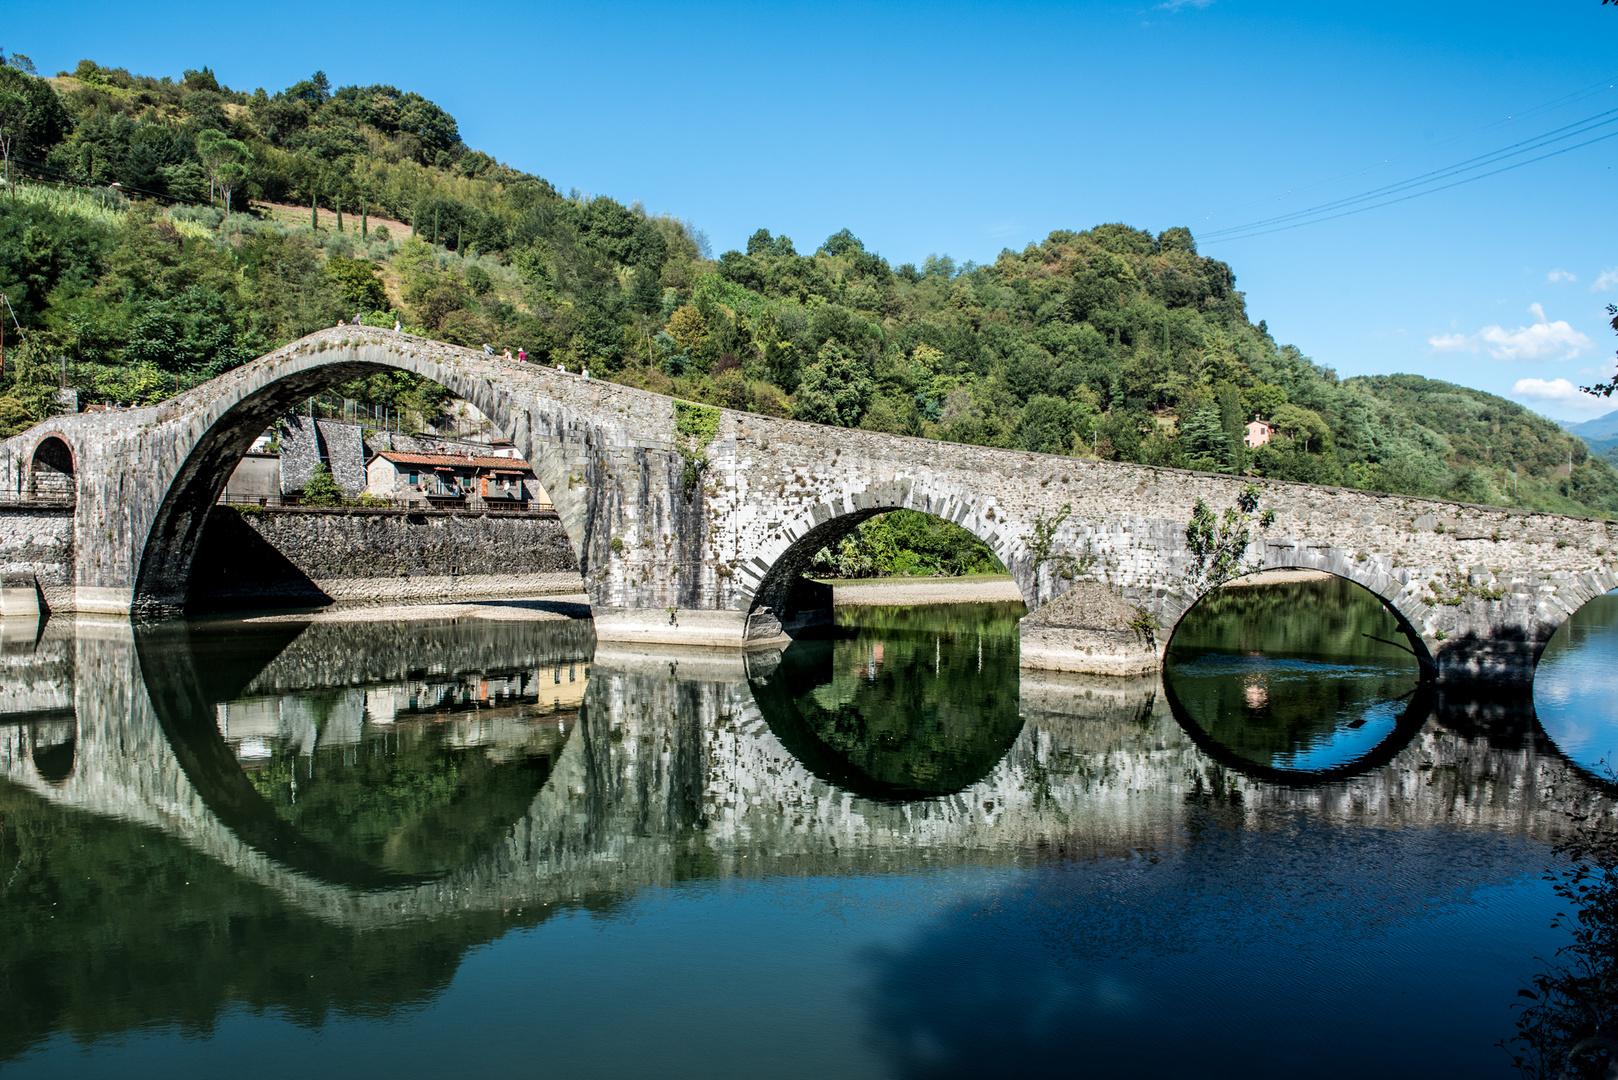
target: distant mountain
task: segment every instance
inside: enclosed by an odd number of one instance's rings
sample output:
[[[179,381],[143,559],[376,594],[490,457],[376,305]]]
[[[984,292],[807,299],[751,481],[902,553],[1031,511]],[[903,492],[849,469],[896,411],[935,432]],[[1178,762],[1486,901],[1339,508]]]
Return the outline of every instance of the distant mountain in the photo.
[[[1588,442],[1595,440],[1604,441],[1618,440],[1618,409],[1597,418],[1579,423],[1563,425],[1567,431],[1584,439]]]

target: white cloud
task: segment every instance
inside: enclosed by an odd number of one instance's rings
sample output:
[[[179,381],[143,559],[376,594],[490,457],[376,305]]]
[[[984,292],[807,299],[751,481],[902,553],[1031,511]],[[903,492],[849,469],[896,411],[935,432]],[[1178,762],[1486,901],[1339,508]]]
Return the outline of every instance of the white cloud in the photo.
[[[1618,286],[1618,268],[1614,268],[1603,271],[1591,286],[1589,291],[1608,291]]]
[[[1613,405],[1610,399],[1585,394],[1566,378],[1547,380],[1535,378],[1525,378],[1517,381],[1512,388],[1513,396],[1532,399],[1549,404],[1589,411],[1609,411]]]
[[[1547,282],[1552,284],[1564,282],[1572,283],[1577,281],[1577,277],[1573,273],[1560,269],[1556,269],[1547,274]]]
[[[1164,0],[1166,1],[1155,6],[1159,10],[1166,10],[1172,12],[1178,11],[1183,8],[1190,7],[1198,9],[1210,7],[1214,0]]]
[[[1435,353],[1462,351],[1487,351],[1491,357],[1501,360],[1524,360],[1571,359],[1592,346],[1591,340],[1564,320],[1549,322],[1540,304],[1536,302],[1528,310],[1537,318],[1534,324],[1510,330],[1498,325],[1487,326],[1474,336],[1457,333],[1436,335],[1429,338],[1429,345]]]

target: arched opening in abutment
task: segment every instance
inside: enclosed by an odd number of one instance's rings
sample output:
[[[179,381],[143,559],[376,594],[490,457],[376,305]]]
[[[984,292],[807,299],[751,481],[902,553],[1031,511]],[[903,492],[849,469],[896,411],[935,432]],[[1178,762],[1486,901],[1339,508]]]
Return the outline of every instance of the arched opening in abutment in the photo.
[[[965,574],[1011,575],[997,584],[982,580],[969,594],[979,599],[1004,602],[1018,598],[1028,607],[1028,589],[1014,571],[1021,564],[1009,541],[994,531],[971,528],[983,520],[972,514],[962,515],[958,524],[940,516],[895,505],[877,505],[846,512],[823,506],[810,508],[802,520],[815,523],[776,555],[752,594],[746,634],[749,641],[762,642],[822,633],[834,625],[834,588],[827,580],[906,576],[914,587],[906,604],[955,603],[962,595],[939,588],[944,579]]]
[[[31,760],[40,779],[53,786],[60,786],[70,779],[76,769],[78,732],[76,718],[65,717],[31,722],[27,729]]]
[[[1179,721],[1200,744],[1256,776],[1287,782],[1349,775],[1398,752],[1430,713],[1428,665],[1422,643],[1404,618],[1378,595],[1347,579],[1316,571],[1272,570],[1239,578],[1200,597],[1175,623],[1165,649],[1163,678],[1166,693]]]
[[[399,371],[437,381],[408,365],[342,360],[296,370],[247,393],[214,421],[188,451],[155,512],[137,571],[132,607],[137,614],[158,615],[226,608],[324,605],[333,599],[271,545],[263,542],[253,530],[241,526],[206,568],[197,563],[211,519],[232,476],[256,439],[321,392],[369,375]],[[578,545],[558,516],[549,516],[550,543],[532,547],[564,574],[577,569]],[[507,439],[515,439],[513,410],[499,392],[485,386],[483,397],[469,400]],[[475,500],[488,507],[488,491],[475,487],[458,498],[424,498],[426,510],[435,514],[458,513]],[[241,594],[198,578],[200,573],[226,576],[234,565],[238,573],[251,569],[264,586],[249,583]],[[438,575],[417,572],[416,577],[452,579],[467,572],[464,566],[446,565]],[[406,569],[387,567],[376,578],[409,576]],[[309,422],[312,443],[325,446],[326,435]],[[228,394],[234,373],[218,381]],[[351,442],[360,440],[358,426],[353,426]],[[419,476],[437,476],[427,466]],[[425,509],[407,505],[401,511]],[[517,452],[533,456],[525,446]]]
[[[58,436],[48,435],[38,442],[31,457],[26,492],[30,499],[54,502],[74,502],[77,497],[74,456],[68,443]]]

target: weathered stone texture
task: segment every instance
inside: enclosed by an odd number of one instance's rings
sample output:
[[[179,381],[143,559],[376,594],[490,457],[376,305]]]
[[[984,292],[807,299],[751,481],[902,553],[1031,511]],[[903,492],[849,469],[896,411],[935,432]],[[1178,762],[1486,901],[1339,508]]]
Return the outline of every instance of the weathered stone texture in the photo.
[[[602,637],[742,646],[824,618],[830,602],[806,593],[796,573],[819,546],[837,539],[865,517],[900,506],[938,515],[981,536],[1009,568],[1031,610],[1060,595],[1078,578],[1099,582],[1152,615],[1162,641],[1202,591],[1184,533],[1197,499],[1219,511],[1234,503],[1245,479],[904,438],[724,411],[695,489],[688,495],[670,398],[376,329],[343,328],[318,333],[154,408],[55,418],[51,426],[74,447],[79,489],[74,580],[78,607],[105,611],[167,610],[185,603],[195,553],[213,503],[236,460],[266,424],[315,390],[368,372],[399,368],[435,380],[477,407],[513,440],[552,497],[578,561]],[[1618,543],[1608,522],[1266,481],[1262,501],[1276,519],[1247,552],[1253,569],[1300,566],[1347,577],[1381,596],[1406,624],[1440,679],[1526,681],[1550,634],[1578,605],[1618,585]],[[0,481],[19,494],[42,426],[8,440]],[[1040,522],[1049,527],[1049,546],[1034,543]]]
[[[192,607],[242,607],[341,602],[387,603],[455,600],[582,591],[583,587],[567,535],[554,515],[460,514],[382,510],[284,510],[243,512],[235,508],[215,507],[193,566]]]
[[[1142,611],[1118,597],[1103,582],[1081,580],[1060,596],[1026,616],[1020,624],[1020,665],[1026,668],[1118,676],[1132,676],[1155,672],[1161,665],[1162,648],[1142,625]]]
[[[72,509],[35,509],[24,506],[0,509],[0,578],[8,587],[35,588],[47,611],[72,610],[75,605],[74,513]]]
[[[366,488],[365,460],[367,456],[362,427],[356,424],[292,415],[284,423],[281,441],[281,488],[285,493],[301,490],[321,463],[326,463],[335,483],[348,497],[358,497]]]

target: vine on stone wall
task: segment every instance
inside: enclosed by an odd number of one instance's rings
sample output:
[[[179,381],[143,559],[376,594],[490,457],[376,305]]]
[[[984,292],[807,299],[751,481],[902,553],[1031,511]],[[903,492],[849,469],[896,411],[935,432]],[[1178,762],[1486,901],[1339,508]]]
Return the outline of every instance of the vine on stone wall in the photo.
[[[684,461],[682,473],[682,486],[685,497],[689,502],[700,483],[701,476],[709,464],[706,449],[717,436],[721,411],[714,407],[676,400],[674,404],[675,410],[676,445]]]

